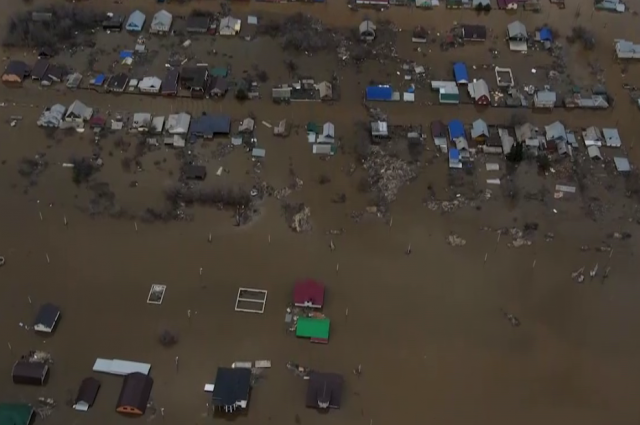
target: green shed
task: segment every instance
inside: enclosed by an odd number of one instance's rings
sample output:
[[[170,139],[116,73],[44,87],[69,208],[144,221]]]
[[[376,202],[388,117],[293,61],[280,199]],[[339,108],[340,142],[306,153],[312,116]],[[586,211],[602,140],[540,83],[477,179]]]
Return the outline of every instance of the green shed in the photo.
[[[0,403],[0,425],[29,425],[34,415],[34,410],[31,405],[22,403]]]
[[[314,318],[302,317],[298,319],[296,329],[296,336],[300,338],[309,338],[311,342],[324,343],[328,343],[330,331],[330,319],[326,318]]]

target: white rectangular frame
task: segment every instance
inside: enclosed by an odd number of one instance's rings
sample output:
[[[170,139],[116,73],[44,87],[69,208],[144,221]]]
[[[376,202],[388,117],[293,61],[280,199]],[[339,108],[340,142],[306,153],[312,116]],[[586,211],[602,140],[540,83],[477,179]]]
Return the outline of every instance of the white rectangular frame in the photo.
[[[167,285],[156,284],[152,284],[147,298],[147,303],[149,304],[153,304],[158,305],[162,304],[166,292],[167,286]],[[161,296],[159,301],[151,301],[151,297],[154,292],[156,292],[157,291],[161,291]]]
[[[252,313],[256,313],[260,314],[264,313],[267,301],[268,291],[259,289],[251,288],[240,287],[236,298],[235,307],[235,311],[241,312]],[[260,301],[261,300],[250,299],[241,297],[241,293],[244,291],[251,292],[257,294],[264,295],[264,299]],[[242,308],[239,307],[240,302],[247,302],[251,303],[256,304],[256,307],[261,307],[254,310]]]

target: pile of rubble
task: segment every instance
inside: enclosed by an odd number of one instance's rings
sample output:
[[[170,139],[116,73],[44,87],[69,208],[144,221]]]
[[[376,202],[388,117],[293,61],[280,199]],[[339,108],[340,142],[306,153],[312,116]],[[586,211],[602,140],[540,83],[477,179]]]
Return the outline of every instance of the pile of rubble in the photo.
[[[299,233],[307,232],[312,230],[312,224],[310,219],[312,210],[303,203],[296,204],[284,203],[283,208],[286,220],[289,226],[294,232]]]
[[[376,194],[380,203],[384,204],[388,204],[394,201],[401,186],[409,182],[416,177],[417,173],[415,166],[410,165],[398,158],[392,157],[388,155],[378,146],[372,146],[368,157],[364,162],[363,166],[368,171],[368,181],[369,185]]]

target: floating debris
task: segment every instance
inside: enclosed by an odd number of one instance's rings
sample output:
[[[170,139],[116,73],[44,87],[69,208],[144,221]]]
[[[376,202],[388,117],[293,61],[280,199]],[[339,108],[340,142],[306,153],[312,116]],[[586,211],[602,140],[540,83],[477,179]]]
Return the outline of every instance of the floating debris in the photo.
[[[447,243],[452,246],[462,246],[466,245],[466,240],[462,238],[455,234],[452,234],[447,237]]]

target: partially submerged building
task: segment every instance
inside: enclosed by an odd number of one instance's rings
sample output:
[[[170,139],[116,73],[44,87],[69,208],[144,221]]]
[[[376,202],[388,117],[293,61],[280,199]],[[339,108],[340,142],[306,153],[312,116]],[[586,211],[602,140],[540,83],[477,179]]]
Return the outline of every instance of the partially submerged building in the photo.
[[[455,81],[431,81],[431,85],[432,89],[438,91],[438,97],[439,103],[444,104],[460,104],[460,96],[459,89]]]
[[[173,96],[177,95],[178,91],[179,70],[174,68],[169,68],[166,73],[166,74],[161,83],[161,94],[164,96]]]
[[[293,294],[293,304],[298,307],[320,309],[324,306],[325,290],[325,286],[321,283],[312,279],[305,279],[295,283]]]
[[[44,109],[44,110],[37,122],[37,125],[41,127],[58,128],[63,121],[66,110],[66,107],[60,104],[57,104],[50,107]]]
[[[211,139],[216,135],[228,135],[231,130],[231,120],[228,115],[218,114],[205,114],[197,117],[191,120],[189,132],[190,137]]]
[[[41,306],[35,319],[33,327],[34,331],[42,333],[52,333],[55,329],[61,315],[61,311],[59,307],[51,303],[46,303]]]
[[[485,80],[481,79],[479,80],[475,80],[468,85],[468,91],[475,104],[478,105],[486,106],[491,104],[491,100],[490,93],[488,85]]]
[[[47,76],[47,71],[49,67],[49,60],[46,58],[39,58],[35,63],[31,70],[31,79],[37,81],[41,80]]]
[[[189,33],[199,33],[203,34],[208,32],[210,28],[212,19],[211,20],[211,16],[199,15],[190,15],[186,21],[186,31]]]
[[[484,143],[490,137],[488,125],[485,121],[481,119],[476,119],[472,124],[471,133],[471,138],[475,141],[479,143]]]
[[[153,385],[153,379],[146,374],[138,372],[133,372],[124,377],[120,393],[115,410],[119,413],[140,416],[145,413],[150,398]]]
[[[7,65],[2,75],[2,81],[4,85],[11,86],[21,86],[25,78],[29,76],[30,72],[30,68],[25,62],[16,60],[11,60]]]
[[[195,66],[193,67],[184,67],[180,73],[180,84],[184,89],[189,90],[192,97],[200,98],[204,98],[206,94],[206,90],[208,86],[209,69],[205,66]]]
[[[124,16],[111,14],[103,21],[102,26],[103,30],[111,32],[111,31],[116,32],[120,32],[123,27],[125,19]]]
[[[537,91],[534,96],[533,104],[535,108],[551,109],[555,107],[557,100],[557,95],[555,92],[547,90],[543,90],[541,91]]]
[[[621,138],[617,129],[615,128],[603,128],[602,131],[604,139],[605,145],[608,147],[613,147],[617,148],[621,147],[622,143]]]
[[[242,20],[229,16],[225,17],[220,20],[219,33],[221,35],[230,36],[234,36],[238,34],[241,30]]]
[[[235,412],[239,409],[246,409],[248,405],[251,388],[251,380],[252,378],[251,369],[245,368],[235,368],[219,367],[217,371],[215,382],[212,395],[212,405],[214,409],[224,413],[231,413]]]
[[[510,50],[515,51],[527,51],[527,44],[528,36],[527,32],[526,27],[521,21],[514,21],[508,25],[507,30],[509,45]]]
[[[141,32],[144,26],[146,19],[146,15],[137,9],[136,11],[132,12],[129,16],[125,25],[125,30],[133,32]]]
[[[78,100],[75,100],[69,107],[65,115],[64,120],[68,122],[79,122],[88,121],[92,117],[93,113],[93,109],[87,106]]]
[[[106,86],[106,90],[112,92],[121,93],[125,91],[129,82],[129,76],[125,73],[118,73],[111,76],[107,81]]]
[[[173,114],[169,115],[167,121],[166,125],[166,129],[169,134],[176,135],[184,135],[188,133],[190,125],[191,120],[191,116],[186,113],[181,113],[177,114]]]
[[[344,379],[342,375],[334,373],[311,372],[308,376],[308,384],[306,396],[306,407],[316,409],[339,409],[341,406],[344,387]]]
[[[453,72],[455,80],[458,85],[464,85],[469,83],[469,77],[467,69],[466,64],[462,62],[456,62],[453,66]]]
[[[621,39],[615,40],[615,45],[616,57],[619,59],[640,59],[640,44],[636,44],[632,42]]]
[[[162,81],[160,78],[153,76],[149,76],[143,78],[138,84],[138,88],[142,93],[151,94],[157,94],[160,92]]]
[[[173,18],[172,14],[165,10],[160,10],[154,15],[151,23],[149,32],[157,34],[167,34],[170,30],[172,24]]]
[[[447,126],[442,121],[436,120],[438,121],[433,121],[430,125],[431,134],[435,144],[443,153],[447,153],[448,149],[448,136],[447,138],[448,131]]]
[[[49,372],[49,367],[47,363],[31,361],[28,359],[20,359],[14,363],[11,374],[13,383],[16,384],[40,386],[44,386],[46,384]]]
[[[133,116],[131,126],[131,130],[134,131],[144,132],[148,131],[151,125],[152,119],[152,115],[149,113],[142,112],[140,113],[134,113]]]
[[[365,20],[359,24],[359,36],[361,40],[366,41],[372,41],[375,39],[377,26],[371,21],[369,20]]]
[[[486,26],[482,25],[462,25],[462,36],[465,41],[485,41],[487,38],[487,30]]]
[[[74,400],[73,409],[79,411],[87,411],[94,403],[97,397],[101,385],[100,381],[92,377],[88,377],[83,379],[79,387],[78,392]]]
[[[36,413],[35,409],[30,404],[24,403],[0,403],[0,422],[4,425],[29,425],[33,423],[35,413]]]

